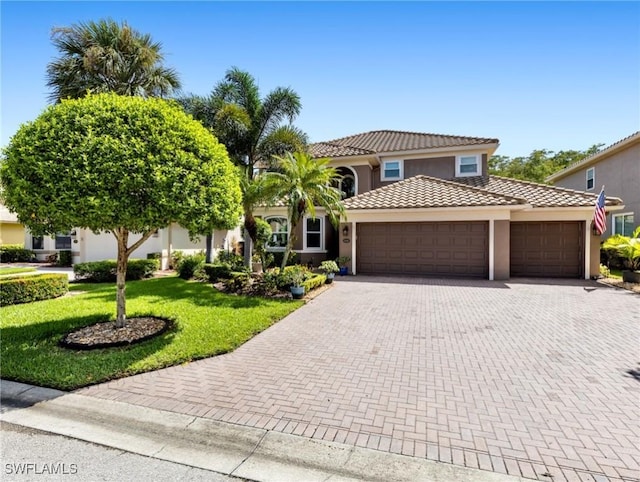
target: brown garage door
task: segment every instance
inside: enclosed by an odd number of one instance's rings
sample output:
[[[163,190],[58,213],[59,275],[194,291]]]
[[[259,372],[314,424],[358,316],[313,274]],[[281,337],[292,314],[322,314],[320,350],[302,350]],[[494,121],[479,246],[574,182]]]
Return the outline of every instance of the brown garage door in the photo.
[[[573,278],[582,278],[584,274],[584,223],[577,221],[569,222],[510,222],[510,276]]]
[[[357,223],[357,250],[356,265],[358,274],[404,274],[432,276],[488,277],[488,222],[440,222],[436,223]]]

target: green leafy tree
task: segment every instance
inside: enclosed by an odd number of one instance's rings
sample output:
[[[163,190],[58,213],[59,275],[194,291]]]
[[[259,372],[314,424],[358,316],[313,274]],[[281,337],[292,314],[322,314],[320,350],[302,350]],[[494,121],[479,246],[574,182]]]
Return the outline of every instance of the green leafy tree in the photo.
[[[315,219],[316,207],[323,207],[326,211],[332,224],[337,227],[341,216],[345,216],[345,211],[342,201],[342,192],[331,185],[340,177],[334,168],[329,166],[330,159],[312,159],[307,153],[295,152],[276,158],[278,162],[277,171],[265,173],[265,177],[270,191],[274,193],[276,197],[283,200],[287,207],[290,234],[282,262],[282,268],[286,267],[287,261],[295,242],[295,229],[302,219],[308,214]]]
[[[52,234],[74,228],[86,228],[96,232],[111,232],[117,242],[117,326],[124,326],[126,318],[125,301],[125,276],[129,256],[157,230],[176,222],[186,228],[192,236],[215,229],[230,229],[239,222],[241,197],[237,170],[229,160],[225,149],[207,129],[187,115],[178,105],[164,100],[102,94],[75,100],[66,100],[47,109],[35,121],[22,125],[3,153],[0,173],[3,201],[35,235]],[[130,243],[131,233],[138,233],[141,239]]]
[[[61,55],[47,65],[47,85],[53,90],[49,98],[55,102],[68,98],[79,98],[91,93],[114,92],[123,95],[151,97],[165,97],[181,86],[176,71],[161,65],[164,59],[160,43],[154,42],[148,34],[142,34],[132,28],[124,21],[121,25],[110,19],[103,19],[96,22],[92,21],[76,24],[69,27],[53,28],[52,33],[52,43]]]
[[[307,135],[291,124],[301,111],[301,102],[297,93],[290,88],[277,87],[262,98],[254,76],[235,67],[227,71],[224,79],[215,86],[210,96],[206,97],[192,95],[178,99],[187,111],[209,128],[227,148],[231,159],[244,170],[243,176],[246,181],[242,184],[244,201],[244,226],[253,245],[257,242],[257,229],[253,209],[258,203],[265,201],[254,196],[261,191],[261,187],[252,186],[256,168],[266,168],[272,166],[272,158],[290,152],[307,150]],[[245,236],[245,265],[250,266],[252,248]]]
[[[597,152],[603,144],[597,144],[584,151],[569,150],[556,152],[544,149],[534,150],[526,157],[518,157],[512,158],[500,155],[492,156],[489,160],[489,173],[502,176],[507,177],[535,182],[544,183],[547,177],[556,172]]]

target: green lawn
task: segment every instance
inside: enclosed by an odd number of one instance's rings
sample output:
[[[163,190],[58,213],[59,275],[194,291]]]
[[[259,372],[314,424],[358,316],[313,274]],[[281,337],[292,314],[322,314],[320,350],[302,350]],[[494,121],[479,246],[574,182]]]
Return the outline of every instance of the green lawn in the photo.
[[[0,326],[2,333],[0,352],[2,378],[66,390],[186,362],[231,351],[299,307],[302,302],[227,295],[218,292],[206,283],[188,282],[176,277],[167,277],[127,283],[127,313],[129,317],[140,315],[153,315],[174,320],[174,328],[161,336],[130,347],[103,349],[91,351],[74,351],[56,346],[62,336],[70,330],[97,322],[115,318],[115,284],[78,284],[70,286],[72,291],[86,291],[86,293],[56,299],[0,308]]]
[[[17,274],[31,272],[35,272],[37,268],[29,267],[4,267],[0,268],[0,276]]]

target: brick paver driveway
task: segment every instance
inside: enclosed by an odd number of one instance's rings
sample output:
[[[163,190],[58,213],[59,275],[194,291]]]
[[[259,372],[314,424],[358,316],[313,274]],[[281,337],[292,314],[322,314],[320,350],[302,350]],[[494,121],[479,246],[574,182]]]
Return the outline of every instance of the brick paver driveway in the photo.
[[[85,394],[321,439],[545,480],[637,480],[640,476],[640,377],[638,372],[640,329],[640,296],[588,282],[548,282],[521,280],[507,283],[475,281],[359,277],[339,280],[335,287],[230,354],[83,389]]]

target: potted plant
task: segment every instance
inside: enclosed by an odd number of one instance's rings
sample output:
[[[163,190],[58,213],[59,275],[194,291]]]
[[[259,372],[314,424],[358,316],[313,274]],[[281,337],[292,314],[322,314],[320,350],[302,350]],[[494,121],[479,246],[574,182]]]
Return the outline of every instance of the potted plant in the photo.
[[[305,289],[303,285],[306,277],[306,269],[299,265],[295,265],[287,268],[288,274],[288,278],[291,284],[290,289],[293,299],[300,299],[304,296]]]
[[[332,283],[336,273],[340,270],[336,262],[331,260],[324,260],[320,265],[319,269],[326,274],[326,284]]]
[[[348,256],[341,256],[337,258],[336,257],[336,262],[339,266],[339,272],[341,276],[347,275],[348,273],[348,268],[347,263],[352,259]]]
[[[615,252],[619,256],[623,259],[626,267],[630,269],[622,271],[623,281],[633,283],[640,283],[640,225],[634,231],[630,237],[617,234],[607,239],[603,245],[603,249]]]

